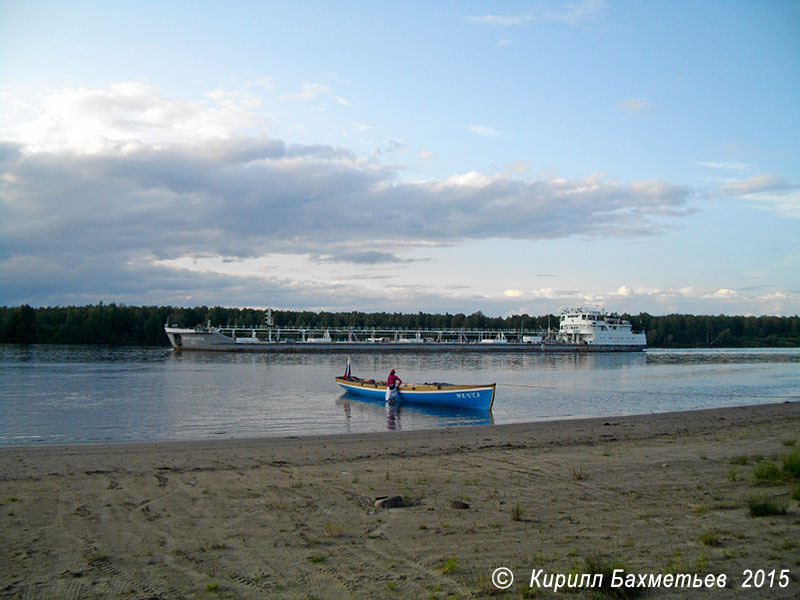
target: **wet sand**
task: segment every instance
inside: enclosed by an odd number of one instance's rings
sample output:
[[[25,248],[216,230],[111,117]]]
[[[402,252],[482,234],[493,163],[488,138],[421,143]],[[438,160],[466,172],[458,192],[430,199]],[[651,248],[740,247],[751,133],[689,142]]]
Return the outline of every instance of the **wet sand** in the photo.
[[[614,562],[629,573],[726,575],[726,589],[677,589],[660,586],[643,593],[646,598],[800,598],[800,505],[792,497],[800,481],[763,484],[754,478],[755,462],[776,461],[800,446],[800,402],[654,415],[425,431],[278,439],[1,448],[0,453],[0,598],[323,598],[460,598],[553,596],[552,589],[529,588],[532,571],[553,575],[592,571]],[[786,514],[752,518],[746,503],[755,494],[790,503]],[[742,589],[746,569],[777,572],[758,589]],[[505,592],[494,587],[491,574],[500,566],[510,569],[516,580]],[[376,498],[402,495],[400,507],[375,508]],[[786,568],[788,587],[780,588],[779,573]],[[592,590],[581,590],[567,598],[592,597]]]

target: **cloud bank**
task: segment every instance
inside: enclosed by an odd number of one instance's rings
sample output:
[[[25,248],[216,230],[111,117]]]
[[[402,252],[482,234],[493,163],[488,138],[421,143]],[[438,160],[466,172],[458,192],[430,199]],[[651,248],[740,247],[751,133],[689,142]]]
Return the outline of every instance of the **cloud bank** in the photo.
[[[153,87],[135,81],[96,89],[67,89],[48,96],[24,118],[5,128],[0,146],[0,284],[3,303],[75,303],[120,297],[135,301],[175,302],[205,294],[216,298],[215,289],[234,299],[243,278],[218,272],[174,268],[178,260],[214,256],[233,262],[274,255],[310,257],[311,262],[375,266],[410,264],[409,250],[491,239],[539,240],[576,236],[597,237],[653,236],[690,211],[690,189],[658,180],[620,182],[599,173],[572,180],[550,176],[522,180],[507,174],[460,173],[437,179],[404,182],[398,169],[334,146],[293,144],[267,135],[270,117],[251,94],[216,91],[197,103],[165,98]],[[294,298],[294,305],[325,290],[349,297],[340,284],[273,275],[267,269],[249,282],[273,295],[259,304]]]
[[[788,309],[796,301],[797,293],[787,293],[775,290],[770,286],[758,287],[742,290],[727,288],[702,288],[691,286],[681,288],[631,287],[621,284],[616,290],[612,289],[590,294],[580,290],[545,287],[533,290],[506,290],[505,294],[512,297],[519,302],[516,308],[508,313],[544,314],[554,302],[559,306],[587,305],[613,307],[634,313],[651,311],[642,307],[657,306],[665,313],[688,312],[696,314],[739,314],[743,312],[753,314],[786,314]],[[742,311],[741,306],[749,306],[751,310]]]

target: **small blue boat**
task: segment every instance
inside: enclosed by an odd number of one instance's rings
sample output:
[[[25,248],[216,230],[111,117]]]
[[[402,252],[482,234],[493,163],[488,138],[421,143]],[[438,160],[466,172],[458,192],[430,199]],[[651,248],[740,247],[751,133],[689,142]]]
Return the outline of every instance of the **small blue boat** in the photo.
[[[402,383],[396,390],[398,403],[412,404],[491,411],[495,395],[496,384],[474,385],[458,385],[446,383]],[[369,398],[375,400],[387,401],[389,396],[387,392],[387,386],[386,381],[366,380],[350,375],[349,360],[344,377],[336,377],[336,383],[342,387],[347,394]]]

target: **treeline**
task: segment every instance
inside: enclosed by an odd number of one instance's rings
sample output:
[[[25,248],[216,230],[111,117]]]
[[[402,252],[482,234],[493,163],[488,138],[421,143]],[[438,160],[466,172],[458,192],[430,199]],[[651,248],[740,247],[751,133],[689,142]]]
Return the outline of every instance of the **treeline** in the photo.
[[[702,316],[674,314],[663,316],[653,316],[645,313],[632,317],[632,323],[645,329],[647,336],[648,346],[667,348],[712,347],[800,347],[800,317],[796,315],[789,317],[765,316],[756,317],[748,316]]]
[[[84,306],[33,308],[27,305],[12,308],[0,307],[0,342],[72,344],[104,344],[113,345],[168,346],[169,342],[164,333],[164,325],[167,319],[176,309],[168,307],[136,307],[102,303],[98,305]]]
[[[33,308],[27,305],[16,307],[0,307],[0,342],[15,343],[98,344],[121,345],[168,346],[168,341],[163,330],[165,323],[181,327],[192,327],[210,322],[214,325],[248,327],[265,325],[267,316],[266,310],[213,307],[181,307],[131,306],[102,303],[98,305],[82,306]],[[677,347],[800,347],[800,317],[695,316],[678,314],[659,316],[642,313],[637,315],[621,315],[633,323],[635,329],[645,328],[649,347]],[[274,325],[285,327],[435,329],[481,328],[486,329],[558,329],[557,315],[531,316],[525,314],[506,317],[489,317],[479,311],[471,314],[386,313],[285,311],[273,310],[272,315]]]

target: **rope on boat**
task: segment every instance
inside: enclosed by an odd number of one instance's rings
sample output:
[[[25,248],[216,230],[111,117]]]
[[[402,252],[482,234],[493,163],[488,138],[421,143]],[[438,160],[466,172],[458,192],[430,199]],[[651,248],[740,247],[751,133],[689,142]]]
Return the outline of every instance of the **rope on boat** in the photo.
[[[585,392],[592,392],[604,394],[628,394],[651,395],[676,396],[710,397],[725,398],[760,398],[780,400],[800,400],[800,396],[796,395],[775,395],[753,394],[731,394],[709,393],[678,392],[656,391],[618,390],[605,390],[581,388],[571,388],[570,391]],[[526,384],[518,384],[501,382],[496,382],[498,386],[564,391],[564,387]]]

